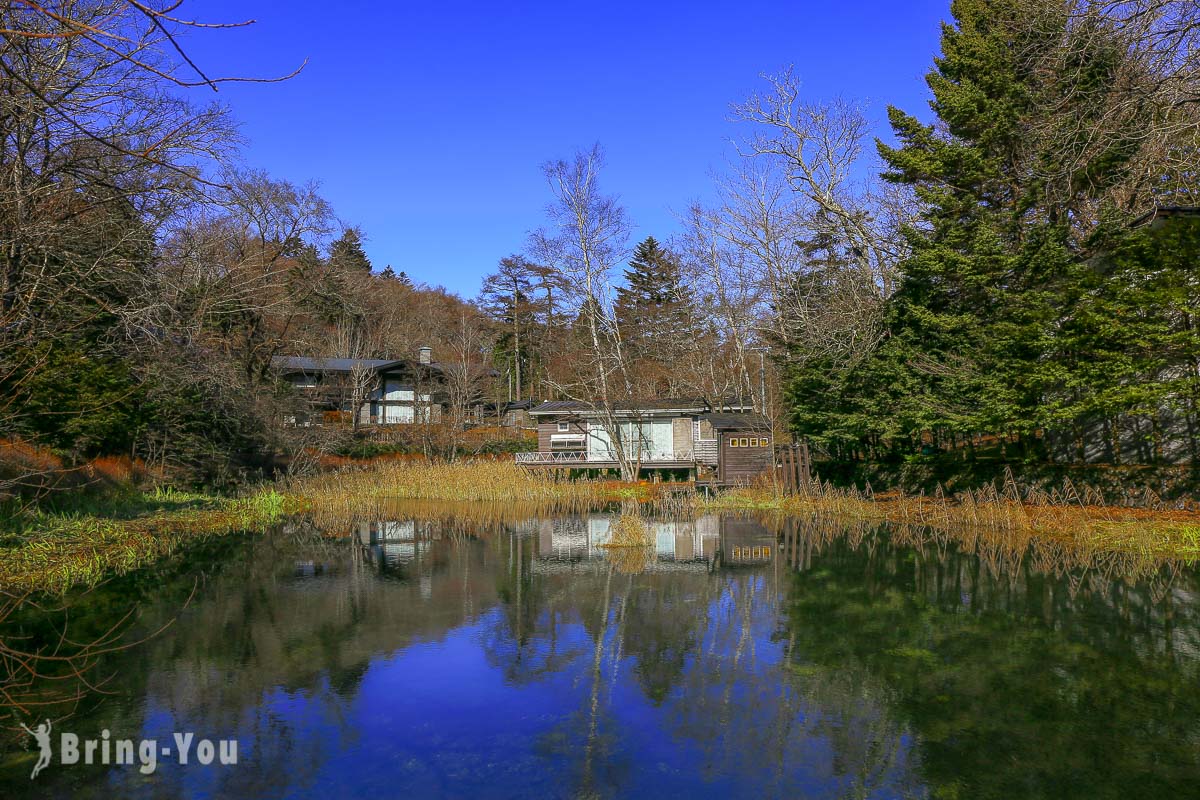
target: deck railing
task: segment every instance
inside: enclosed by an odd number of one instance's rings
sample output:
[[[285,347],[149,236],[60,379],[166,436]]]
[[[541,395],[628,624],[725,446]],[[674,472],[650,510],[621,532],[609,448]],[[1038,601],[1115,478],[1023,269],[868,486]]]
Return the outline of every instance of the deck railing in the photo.
[[[536,465],[545,464],[579,464],[587,462],[587,454],[583,452],[520,452],[515,454],[516,463]]]
[[[582,452],[524,452],[515,454],[515,463],[530,465],[580,464],[593,463],[616,463],[616,457]],[[642,465],[660,463],[676,463],[693,460],[689,458],[680,456],[673,452],[664,452],[660,453],[644,453],[641,460]]]

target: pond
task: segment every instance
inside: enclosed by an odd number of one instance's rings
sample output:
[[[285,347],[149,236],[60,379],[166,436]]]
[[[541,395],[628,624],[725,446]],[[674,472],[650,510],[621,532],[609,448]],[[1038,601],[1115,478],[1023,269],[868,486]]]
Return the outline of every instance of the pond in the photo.
[[[734,516],[650,521],[653,546],[634,550],[605,549],[614,514],[477,521],[398,511],[331,532],[297,518],[266,535],[224,537],[166,565],[122,578],[56,607],[21,610],[4,623],[8,641],[95,641],[114,629],[120,643],[88,664],[86,683],[64,671],[28,690],[53,704],[28,716],[7,710],[0,766],[0,797],[748,797],[1130,798],[1196,796],[1200,775],[1200,583],[1191,567],[1100,558],[812,520],[759,520]],[[113,740],[237,740],[237,764],[203,764],[157,753],[149,775],[144,762],[60,764],[59,733],[102,742],[105,729]],[[53,715],[54,759],[30,782],[36,751],[17,724]]]

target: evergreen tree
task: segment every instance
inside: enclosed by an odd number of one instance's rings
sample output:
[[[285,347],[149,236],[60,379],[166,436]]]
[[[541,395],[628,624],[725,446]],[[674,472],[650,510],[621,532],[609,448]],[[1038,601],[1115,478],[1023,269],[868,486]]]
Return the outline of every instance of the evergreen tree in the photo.
[[[644,379],[646,392],[659,392],[667,390],[662,379],[684,346],[684,339],[693,335],[694,301],[689,289],[684,285],[678,260],[651,236],[637,245],[625,274],[626,285],[618,289],[614,311],[627,354],[636,365],[639,376]]]
[[[524,388],[530,376],[530,361],[531,349],[530,330],[534,323],[533,307],[530,298],[533,286],[533,272],[535,266],[521,256],[514,255],[501,259],[496,272],[485,277],[478,304],[500,325],[500,334],[495,344],[494,355],[497,365],[511,368],[516,400],[525,397]]]
[[[1103,148],[1088,149],[1059,129],[1064,118],[1103,121],[1103,98],[1120,78],[1122,52],[1102,30],[1076,31],[1062,5],[1033,6],[1020,0],[954,0],[954,25],[943,28],[942,53],[927,78],[939,124],[927,125],[897,109],[888,110],[900,146],[878,145],[890,180],[911,187],[925,209],[922,224],[906,232],[912,253],[902,266],[903,279],[890,304],[890,337],[873,365],[891,376],[891,391],[877,402],[874,417],[888,419],[890,430],[1029,434],[1070,414],[1063,390],[1072,380],[1056,340],[1085,295],[1089,272],[1084,251],[1092,230],[1082,223],[1108,202],[1108,191],[1125,180],[1133,168],[1137,121],[1134,116],[1106,125]],[[1065,74],[1041,68],[1061,62],[1072,66]]]
[[[361,232],[354,228],[346,228],[341,237],[333,242],[330,248],[330,263],[336,268],[349,272],[362,271],[368,273],[372,271],[372,266],[363,248]]]

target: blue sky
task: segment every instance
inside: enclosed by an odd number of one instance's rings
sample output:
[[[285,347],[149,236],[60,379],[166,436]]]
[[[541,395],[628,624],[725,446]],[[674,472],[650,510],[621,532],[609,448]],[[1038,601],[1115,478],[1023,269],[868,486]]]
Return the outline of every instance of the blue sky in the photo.
[[[609,158],[603,188],[620,196],[635,225],[634,241],[650,234],[664,240],[677,230],[675,216],[691,202],[710,196],[710,174],[733,156],[729,141],[746,128],[728,121],[729,106],[761,86],[759,75],[793,65],[809,99],[841,96],[865,101],[882,134],[888,102],[925,115],[927,96],[923,78],[937,49],[940,21],[948,17],[948,0],[641,3],[313,2],[306,0],[208,0],[190,6],[207,21],[259,20],[252,28],[188,36],[187,51],[211,74],[281,75],[308,58],[303,74],[281,85],[225,85],[218,96],[231,107],[247,140],[246,163],[292,181],[317,180],[341,219],[362,227],[375,268],[390,264],[419,280],[472,297],[500,257],[520,251],[529,231],[541,225],[548,194],[539,165],[600,141]]]

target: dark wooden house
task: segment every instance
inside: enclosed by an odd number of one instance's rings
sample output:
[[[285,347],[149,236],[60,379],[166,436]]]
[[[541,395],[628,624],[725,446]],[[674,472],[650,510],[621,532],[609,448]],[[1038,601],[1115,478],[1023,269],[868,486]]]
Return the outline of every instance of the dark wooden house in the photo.
[[[773,466],[774,443],[769,420],[737,403],[725,403],[717,410],[701,399],[664,399],[627,403],[611,410],[616,422],[615,438],[610,425],[603,424],[608,415],[594,405],[576,401],[554,401],[543,403],[528,411],[538,430],[538,452],[516,454],[517,463],[530,467],[605,470],[619,468],[618,454],[623,451],[640,462],[642,473],[670,473],[716,485],[746,484]]]
[[[276,373],[300,392],[308,402],[311,412],[306,418],[293,420],[298,424],[319,423],[331,414],[346,415],[358,414],[358,423],[365,425],[392,425],[439,421],[446,414],[449,403],[445,366],[432,360],[430,348],[422,348],[418,359],[372,359],[281,357],[274,359],[272,365]]]

